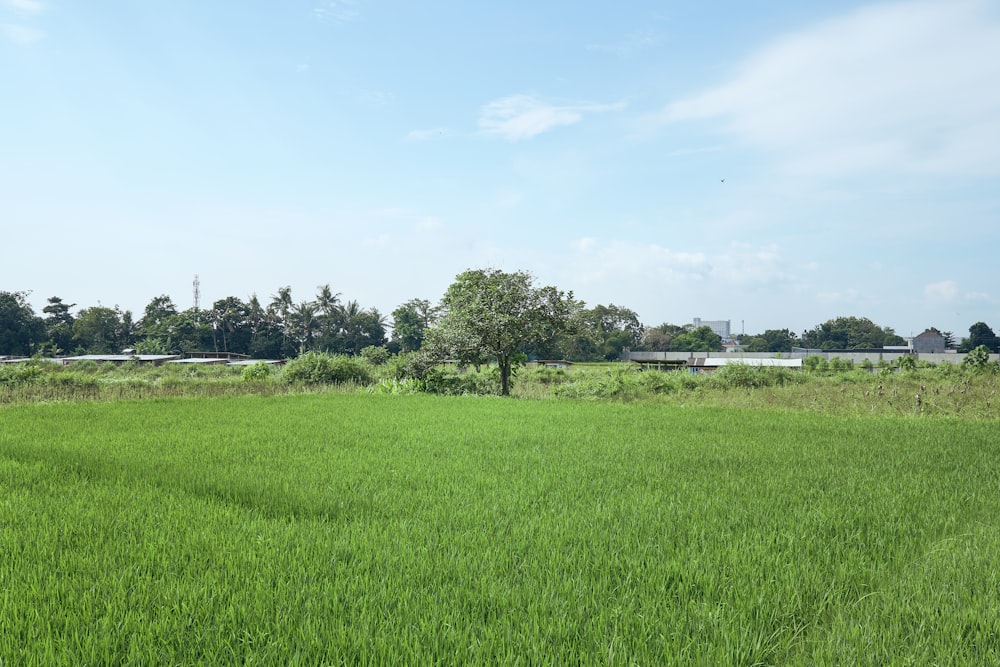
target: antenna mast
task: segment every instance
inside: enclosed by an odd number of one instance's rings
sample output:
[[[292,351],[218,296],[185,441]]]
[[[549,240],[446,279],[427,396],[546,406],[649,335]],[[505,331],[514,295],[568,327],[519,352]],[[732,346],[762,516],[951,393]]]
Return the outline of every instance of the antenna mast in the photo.
[[[193,281],[193,294],[194,308],[195,312],[199,311],[200,305],[200,283],[199,276],[196,274]]]

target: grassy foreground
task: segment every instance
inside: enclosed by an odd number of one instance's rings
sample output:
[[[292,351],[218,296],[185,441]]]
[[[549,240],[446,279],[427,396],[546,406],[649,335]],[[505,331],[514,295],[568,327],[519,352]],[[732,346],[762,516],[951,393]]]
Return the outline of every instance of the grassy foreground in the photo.
[[[705,664],[996,664],[1000,659],[1000,477],[1000,423],[908,416],[843,417],[805,413],[563,401],[333,393],[6,406],[0,413],[0,664]]]

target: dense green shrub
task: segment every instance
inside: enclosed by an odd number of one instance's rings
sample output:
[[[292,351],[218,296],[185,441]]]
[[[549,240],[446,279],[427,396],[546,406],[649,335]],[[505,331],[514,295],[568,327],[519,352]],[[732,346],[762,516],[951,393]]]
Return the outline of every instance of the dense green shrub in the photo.
[[[42,375],[42,370],[36,363],[28,362],[23,363],[7,364],[0,366],[0,385],[13,386],[19,386],[33,384],[39,381]]]
[[[360,356],[372,365],[378,366],[387,363],[391,356],[388,350],[384,347],[371,345],[360,349]]]
[[[263,361],[259,361],[255,363],[244,367],[241,374],[242,378],[245,382],[262,382],[266,381],[271,377],[272,371],[270,365]]]
[[[998,368],[997,364],[990,361],[990,350],[984,345],[980,345],[968,353],[963,362],[963,367],[976,373],[993,372],[997,372]]]
[[[817,355],[809,355],[803,361],[803,370],[814,373],[823,372],[827,369],[828,365],[826,360],[824,357]]]
[[[737,388],[757,388],[786,385],[794,382],[801,381],[801,377],[793,371],[783,367],[770,367],[754,366],[747,364],[728,364],[715,371],[710,378],[709,383],[711,387],[724,389]]]
[[[415,351],[407,353],[402,353],[391,357],[385,365],[384,372],[385,377],[401,380],[408,379],[423,380],[429,371],[438,364],[424,351]]]
[[[829,362],[829,370],[839,373],[852,370],[854,366],[853,362],[839,357],[833,357]]]
[[[369,367],[363,360],[341,355],[331,355],[313,352],[308,352],[288,362],[281,373],[281,380],[288,384],[304,384],[311,385],[352,383],[362,385],[369,384],[372,380],[371,373]]]
[[[499,395],[501,391],[499,373],[495,370],[480,372],[469,370],[462,371],[452,368],[439,366],[429,370],[421,382],[422,389],[428,393],[447,395]]]

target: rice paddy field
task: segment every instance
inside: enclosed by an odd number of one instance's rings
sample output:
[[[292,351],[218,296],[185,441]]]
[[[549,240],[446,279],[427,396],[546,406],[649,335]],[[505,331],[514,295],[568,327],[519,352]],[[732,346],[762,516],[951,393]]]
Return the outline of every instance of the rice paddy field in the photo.
[[[805,411],[632,403],[339,393],[19,404],[0,406],[0,665],[341,664],[849,665],[978,665],[1000,663],[1000,421],[919,415],[831,415]]]

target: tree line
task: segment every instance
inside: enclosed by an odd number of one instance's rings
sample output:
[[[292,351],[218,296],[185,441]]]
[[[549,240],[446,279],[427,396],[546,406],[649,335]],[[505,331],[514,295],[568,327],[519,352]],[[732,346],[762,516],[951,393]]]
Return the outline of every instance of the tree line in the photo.
[[[152,298],[138,319],[128,310],[98,305],[79,308],[53,295],[37,316],[23,292],[0,291],[0,354],[28,356],[117,353],[130,348],[145,354],[220,352],[243,354],[256,358],[289,358],[310,351],[355,355],[369,347],[384,348],[391,353],[416,352],[430,340],[439,354],[476,361],[478,356],[506,365],[508,352],[533,358],[593,361],[618,359],[625,348],[637,351],[722,351],[724,341],[708,327],[663,323],[652,327],[642,324],[635,310],[614,304],[589,306],[552,286],[535,287],[530,273],[481,269],[462,272],[437,304],[417,297],[397,306],[388,318],[377,309],[344,299],[327,284],[319,286],[311,298],[295,300],[290,287],[281,287],[265,302],[254,294],[245,300],[232,296],[215,301],[210,308],[181,310],[167,294]],[[790,352],[793,347],[826,350],[875,348],[906,344],[890,327],[881,327],[865,317],[835,317],[798,335],[789,329],[772,329],[756,334],[737,336],[742,349],[749,352]],[[940,332],[948,346],[965,352],[982,345],[994,352],[1000,351],[1000,340],[989,326],[980,321],[970,327],[969,336],[959,343],[951,332]],[[495,323],[477,344],[470,333],[474,324]]]

